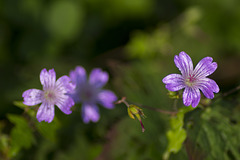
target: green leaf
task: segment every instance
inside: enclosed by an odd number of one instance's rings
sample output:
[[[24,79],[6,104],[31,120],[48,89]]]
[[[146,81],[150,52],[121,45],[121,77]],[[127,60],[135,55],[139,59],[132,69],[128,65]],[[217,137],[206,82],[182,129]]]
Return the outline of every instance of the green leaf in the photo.
[[[9,136],[2,134],[0,134],[0,151],[2,151],[7,150],[7,149],[9,145]]]
[[[35,124],[37,129],[43,137],[44,137],[54,142],[57,140],[57,131],[60,127],[60,123],[56,116],[55,116],[53,121],[51,123],[43,122],[45,121],[40,122],[36,121]]]
[[[163,159],[169,159],[169,157],[171,153],[175,153],[179,152],[182,147],[182,145],[185,140],[187,136],[185,129],[183,128],[184,124],[184,117],[185,113],[186,113],[194,109],[193,107],[184,107],[180,109],[176,116],[172,117],[171,116],[170,123],[171,130],[167,131],[167,135],[168,143],[167,149],[164,154],[163,157]]]
[[[23,101],[14,101],[13,104],[18,107],[22,109],[31,117],[35,117],[35,112],[32,108],[31,110],[31,107],[28,106],[24,104],[23,105]]]
[[[50,123],[44,122],[40,122],[36,121],[35,114],[36,116],[36,114],[35,110],[32,109],[28,106],[23,104],[22,101],[14,101],[14,105],[15,105],[20,108],[24,110],[31,118],[34,118],[36,127],[38,131],[39,131],[42,136],[52,141],[56,141],[56,132],[57,130],[60,126],[60,124],[56,116],[55,116],[54,120]]]
[[[23,117],[18,115],[8,114],[7,116],[10,121],[11,122],[16,125],[14,127],[11,131],[11,147],[10,154],[11,156],[15,156],[20,150],[20,149],[24,148],[27,149],[31,147],[34,142],[35,144],[35,139],[31,128],[29,127],[28,123]]]
[[[188,117],[189,121],[191,119],[193,125],[187,127],[187,132],[190,140],[192,144],[190,148],[196,148],[191,153],[190,151],[190,155],[194,160],[201,156],[208,160],[214,159],[223,160],[234,159],[239,160],[240,158],[239,150],[240,148],[239,142],[240,138],[239,131],[240,133],[240,128],[239,124],[235,124],[231,123],[230,118],[234,113],[229,112],[226,105],[223,106],[218,106],[210,107],[204,110],[198,110],[193,114]]]
[[[25,109],[28,107],[27,105],[23,104],[23,101],[14,101],[13,104],[18,107],[24,110]]]
[[[176,153],[181,149],[182,145],[182,144],[186,138],[186,131],[184,129],[180,128],[180,129],[175,131],[171,130],[167,132],[167,137],[169,141],[168,148],[168,152],[171,152]]]

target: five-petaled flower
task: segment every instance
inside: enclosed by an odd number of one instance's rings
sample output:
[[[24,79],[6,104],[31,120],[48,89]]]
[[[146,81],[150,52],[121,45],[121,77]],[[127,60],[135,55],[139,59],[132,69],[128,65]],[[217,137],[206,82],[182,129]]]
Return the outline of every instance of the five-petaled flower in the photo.
[[[75,87],[71,82],[70,84],[70,79],[67,75],[60,77],[56,82],[56,74],[53,68],[48,71],[45,69],[43,69],[40,74],[40,79],[41,83],[43,86],[43,90],[33,89],[26,90],[22,95],[24,99],[24,104],[29,106],[33,106],[42,103],[39,108],[37,112],[37,118],[39,122],[41,121],[45,121],[49,123],[53,120],[54,116],[54,105],[58,105],[57,106],[60,110],[66,114],[70,114],[72,113],[71,108],[74,104],[74,102],[72,98],[67,94],[72,91]]]
[[[114,107],[114,103],[117,99],[116,95],[111,91],[109,90],[102,90],[102,87],[107,83],[108,79],[108,73],[104,72],[100,69],[99,68],[93,69],[91,73],[90,72],[89,80],[87,80],[87,77],[86,72],[84,68],[80,66],[77,66],[74,70],[70,72],[70,77],[72,81],[72,83],[77,86],[71,95],[74,100],[76,103],[81,102],[82,102],[82,115],[84,123],[89,123],[90,121],[97,122],[100,118],[98,106],[95,104],[98,103],[106,108],[111,109]]]
[[[182,75],[178,74],[171,74],[165,77],[162,81],[166,84],[166,88],[171,91],[177,91],[182,89],[185,88],[183,94],[183,102],[185,106],[193,105],[191,107],[195,107],[199,104],[201,95],[199,90],[201,90],[206,97],[210,99],[214,98],[214,93],[218,93],[219,92],[219,88],[215,81],[211,79],[207,78],[207,76],[211,75],[217,68],[217,63],[215,62],[211,62],[214,60],[210,57],[206,57],[201,60],[196,66],[194,70],[193,68],[193,64],[191,59],[188,54],[184,52],[180,52],[179,57],[177,54],[174,58],[175,65],[177,66],[180,71]]]

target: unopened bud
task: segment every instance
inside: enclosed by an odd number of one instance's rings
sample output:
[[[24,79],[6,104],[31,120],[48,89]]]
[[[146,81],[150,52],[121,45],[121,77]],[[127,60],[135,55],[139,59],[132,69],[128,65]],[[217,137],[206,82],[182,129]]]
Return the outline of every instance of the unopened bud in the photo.
[[[135,105],[131,105],[133,104],[129,105],[128,110],[128,114],[130,118],[135,119],[136,116],[137,118],[140,122],[142,128],[142,132],[146,131],[145,130],[144,126],[142,122],[141,117],[144,118],[146,117],[143,112],[142,109]]]
[[[168,94],[169,98],[174,99],[179,99],[179,95],[178,92],[169,91]]]

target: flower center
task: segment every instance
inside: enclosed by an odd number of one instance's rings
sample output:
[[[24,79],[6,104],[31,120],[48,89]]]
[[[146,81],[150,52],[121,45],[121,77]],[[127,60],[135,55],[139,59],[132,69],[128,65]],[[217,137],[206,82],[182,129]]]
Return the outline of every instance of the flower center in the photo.
[[[53,91],[49,90],[44,92],[44,97],[46,101],[50,102],[54,102],[56,98],[56,95]]]
[[[194,83],[196,80],[196,78],[192,75],[190,75],[190,76],[186,78],[185,83],[186,85],[190,87],[194,85]]]
[[[98,89],[90,85],[85,85],[80,94],[80,98],[82,101],[89,102],[95,102],[97,98],[98,90]]]
[[[82,98],[87,100],[92,99],[90,98],[94,95],[93,94],[90,90],[86,90],[82,95]]]

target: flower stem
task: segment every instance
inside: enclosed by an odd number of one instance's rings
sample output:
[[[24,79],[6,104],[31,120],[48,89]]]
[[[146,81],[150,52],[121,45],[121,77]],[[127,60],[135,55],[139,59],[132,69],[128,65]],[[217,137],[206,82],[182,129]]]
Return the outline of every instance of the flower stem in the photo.
[[[128,102],[126,102],[126,97],[121,97],[123,98],[114,103],[117,104],[124,103],[128,108],[129,106]]]
[[[240,85],[222,94],[221,97],[225,97],[231,94],[240,90]]]
[[[143,105],[139,105],[140,107],[148,109],[154,111],[159,112],[164,114],[175,115],[179,112],[176,111],[170,111],[164,110],[157,108],[152,107]],[[117,104],[123,103],[128,107],[129,107],[129,103],[126,101],[126,97],[121,97],[123,98],[114,103]]]
[[[146,131],[145,130],[144,126],[141,120],[140,119],[140,123],[142,128],[142,132]]]
[[[150,109],[150,110],[158,112],[165,114],[175,115],[179,112],[175,111],[171,111],[163,110],[161,109],[148,106],[140,105],[142,108]]]

